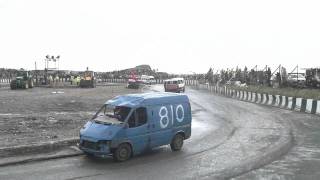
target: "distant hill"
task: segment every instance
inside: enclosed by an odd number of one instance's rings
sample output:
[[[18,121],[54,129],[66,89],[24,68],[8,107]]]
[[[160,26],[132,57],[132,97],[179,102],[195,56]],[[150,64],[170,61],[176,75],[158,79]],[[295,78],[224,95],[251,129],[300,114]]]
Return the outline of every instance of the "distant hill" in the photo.
[[[138,65],[140,66],[135,66],[137,67],[133,68],[134,69],[147,70],[152,71],[152,70],[150,66],[151,65]]]
[[[151,65],[140,65],[136,66],[137,67],[121,70],[119,72],[120,74],[124,74],[129,75],[132,73],[135,73],[137,75],[154,75],[157,73],[149,66]]]
[[[144,64],[143,64],[135,67],[122,70],[109,72],[105,72],[108,74],[112,74],[112,77],[117,78],[127,78],[133,73],[138,76],[145,75],[154,76],[156,79],[161,78],[166,78],[168,77],[168,73],[162,72],[158,72],[154,69],[152,69],[150,65]],[[110,76],[108,75],[107,75],[108,77]]]

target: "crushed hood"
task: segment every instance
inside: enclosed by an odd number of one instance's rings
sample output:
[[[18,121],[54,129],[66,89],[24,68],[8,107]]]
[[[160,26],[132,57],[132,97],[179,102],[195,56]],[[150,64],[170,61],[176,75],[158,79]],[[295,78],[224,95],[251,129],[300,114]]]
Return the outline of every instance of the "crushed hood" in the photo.
[[[86,125],[80,130],[80,134],[84,139],[93,140],[91,141],[106,140],[111,140],[115,135],[121,128],[121,127],[113,125],[108,125],[100,124],[90,121],[86,123]]]

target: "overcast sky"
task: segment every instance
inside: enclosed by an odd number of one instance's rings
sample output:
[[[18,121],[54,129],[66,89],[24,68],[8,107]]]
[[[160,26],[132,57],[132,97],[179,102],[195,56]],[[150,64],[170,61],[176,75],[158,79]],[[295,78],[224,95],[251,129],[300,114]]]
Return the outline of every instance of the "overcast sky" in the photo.
[[[320,66],[320,0],[311,1],[307,0],[296,1],[292,0],[270,0],[266,1],[252,0],[215,0],[204,1],[198,0],[190,1],[184,0],[180,1],[168,0],[155,1],[147,0],[0,0],[0,67],[34,69],[34,62],[36,61],[39,69],[44,69],[44,59],[46,55],[60,55],[60,69],[83,70],[87,67],[97,71],[110,71],[133,67],[140,64],[149,64],[152,68],[173,73],[207,72],[210,66],[216,69],[224,68],[241,67],[247,65],[249,69],[256,65],[261,69],[266,65],[273,67],[282,64],[288,67],[288,71],[297,64],[303,67]]]

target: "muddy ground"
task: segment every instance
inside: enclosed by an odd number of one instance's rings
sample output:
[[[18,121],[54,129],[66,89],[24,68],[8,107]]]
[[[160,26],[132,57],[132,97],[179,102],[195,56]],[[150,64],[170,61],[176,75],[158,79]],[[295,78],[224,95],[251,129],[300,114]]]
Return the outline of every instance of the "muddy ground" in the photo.
[[[36,88],[25,90],[13,90],[1,88],[0,91],[0,147],[7,147],[19,145],[25,145],[37,143],[64,139],[69,138],[78,137],[79,133],[79,130],[84,124],[102,105],[105,101],[117,95],[131,93],[137,93],[143,90],[128,89],[123,86],[125,85],[118,85],[116,86],[97,86],[97,88],[87,88],[89,89],[73,88],[58,89],[48,88]]]

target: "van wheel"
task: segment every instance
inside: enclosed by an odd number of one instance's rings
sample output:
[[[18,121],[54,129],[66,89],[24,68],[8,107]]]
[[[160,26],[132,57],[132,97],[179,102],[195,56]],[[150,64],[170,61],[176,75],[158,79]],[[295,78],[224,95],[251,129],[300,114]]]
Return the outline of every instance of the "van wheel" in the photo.
[[[122,144],[121,143],[115,151],[114,150],[113,156],[114,160],[120,162],[122,162],[128,160],[131,156],[132,150],[130,145],[126,143]]]
[[[176,134],[173,139],[170,145],[172,151],[177,151],[181,150],[182,146],[183,146],[183,141],[184,139],[182,135],[180,134]]]
[[[89,158],[94,158],[95,156],[93,154],[86,152],[83,153]]]
[[[10,84],[10,88],[13,90],[15,90],[17,87],[16,80],[12,80]]]
[[[30,80],[29,83],[29,88],[33,88],[34,86],[33,80]]]

